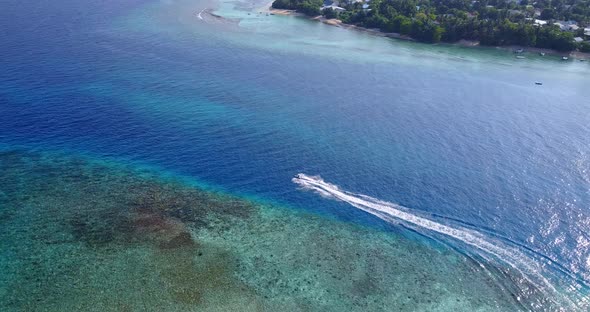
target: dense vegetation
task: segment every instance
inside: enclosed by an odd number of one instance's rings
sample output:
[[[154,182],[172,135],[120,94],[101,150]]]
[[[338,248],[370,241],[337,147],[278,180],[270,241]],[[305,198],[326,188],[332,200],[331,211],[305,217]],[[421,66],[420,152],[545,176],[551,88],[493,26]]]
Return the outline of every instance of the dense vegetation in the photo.
[[[272,3],[272,7],[278,9],[282,9],[295,10],[310,16],[316,16],[321,14],[320,9],[323,4],[323,0],[277,0]]]
[[[419,41],[430,42],[453,42],[463,39],[479,41],[483,45],[518,45],[553,49],[561,51],[570,51],[578,48],[583,51],[590,51],[590,46],[588,42],[577,43],[572,39],[577,36],[584,37],[584,26],[590,24],[590,0],[523,0],[515,1],[491,0],[371,0],[368,10],[362,8],[362,2],[341,2],[340,6],[344,7],[346,11],[338,13],[328,8],[321,13],[330,18],[339,18],[345,23],[371,28],[377,28],[385,32],[393,32],[409,36]],[[311,15],[320,15],[321,0],[276,0],[272,7],[292,9]],[[576,21],[580,29],[569,31],[561,30],[558,25],[550,25],[557,20]],[[548,20],[548,25],[540,26],[534,24],[535,19]]]

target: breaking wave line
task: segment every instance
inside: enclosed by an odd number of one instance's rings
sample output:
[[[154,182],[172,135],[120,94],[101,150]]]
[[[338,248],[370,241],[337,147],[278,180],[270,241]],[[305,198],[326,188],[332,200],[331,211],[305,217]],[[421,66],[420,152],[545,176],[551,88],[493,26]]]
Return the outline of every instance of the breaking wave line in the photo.
[[[411,213],[410,209],[393,203],[384,201],[365,195],[342,190],[336,185],[326,182],[319,176],[312,176],[300,173],[291,180],[305,190],[311,190],[325,197],[345,202],[357,208],[373,215],[389,223],[401,224],[423,234],[425,230],[432,231],[450,237],[475,248],[484,253],[477,253],[482,257],[489,260],[488,256],[492,256],[505,263],[522,274],[527,280],[542,291],[548,291],[554,294],[558,293],[552,283],[542,274],[544,266],[542,262],[536,260],[516,247],[500,240],[494,239],[474,230],[453,225],[449,226],[415,214]],[[562,298],[573,308],[577,306],[568,298]]]

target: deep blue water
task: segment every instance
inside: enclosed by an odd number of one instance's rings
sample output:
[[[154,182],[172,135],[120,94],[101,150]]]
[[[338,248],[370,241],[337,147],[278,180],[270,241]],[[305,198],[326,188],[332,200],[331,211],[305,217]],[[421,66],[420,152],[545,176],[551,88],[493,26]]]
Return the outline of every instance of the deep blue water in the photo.
[[[590,283],[590,94],[587,64],[539,60],[516,64],[509,52],[460,50],[453,47],[421,46],[400,42],[384,43],[392,49],[430,53],[427,59],[414,59],[392,53],[393,62],[381,62],[371,55],[373,47],[368,45],[366,57],[333,57],[315,53],[313,44],[300,44],[300,49],[259,47],[251,42],[272,40],[272,35],[234,30],[235,25],[200,25],[165,8],[179,4],[150,3],[143,1],[71,1],[47,2],[5,0],[0,9],[0,146],[7,148],[18,146],[42,150],[61,150],[152,166],[194,179],[231,193],[324,213],[342,219],[381,227],[386,225],[344,203],[327,200],[312,193],[299,191],[290,179],[299,172],[317,175],[347,190],[399,204],[419,212],[441,216],[506,238],[558,263],[583,284]],[[355,33],[345,34],[328,26],[295,20],[301,27],[316,28],[355,40],[386,40]],[[447,54],[459,58],[465,53],[469,61],[449,60]],[[293,36],[312,36],[304,31]],[[532,83],[543,79],[542,88]]]

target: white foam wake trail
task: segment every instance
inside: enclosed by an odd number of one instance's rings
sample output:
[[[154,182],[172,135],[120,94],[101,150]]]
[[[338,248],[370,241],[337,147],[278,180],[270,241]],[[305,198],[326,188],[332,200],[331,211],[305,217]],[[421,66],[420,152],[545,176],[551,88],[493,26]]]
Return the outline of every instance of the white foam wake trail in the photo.
[[[333,184],[325,182],[321,177],[298,174],[291,180],[304,189],[315,191],[322,196],[342,201],[373,215],[387,222],[394,223],[400,223],[422,233],[426,230],[435,232],[455,239],[482,251],[481,256],[486,258],[491,255],[506,263],[523,274],[529,281],[545,291],[556,291],[552,285],[541,273],[543,269],[543,264],[531,258],[517,248],[501,241],[495,240],[471,229],[446,225],[412,213],[408,208],[392,203],[379,200],[369,196],[346,191]]]
[[[197,16],[198,16],[199,19],[203,20],[202,13],[207,9],[204,9],[200,11]]]

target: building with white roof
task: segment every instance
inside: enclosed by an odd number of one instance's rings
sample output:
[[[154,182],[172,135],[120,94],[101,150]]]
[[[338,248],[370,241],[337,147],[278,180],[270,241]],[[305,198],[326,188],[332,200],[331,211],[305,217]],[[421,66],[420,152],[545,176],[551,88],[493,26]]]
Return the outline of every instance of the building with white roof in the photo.
[[[539,26],[543,26],[547,24],[547,21],[543,20],[535,19],[534,22],[534,24]]]

